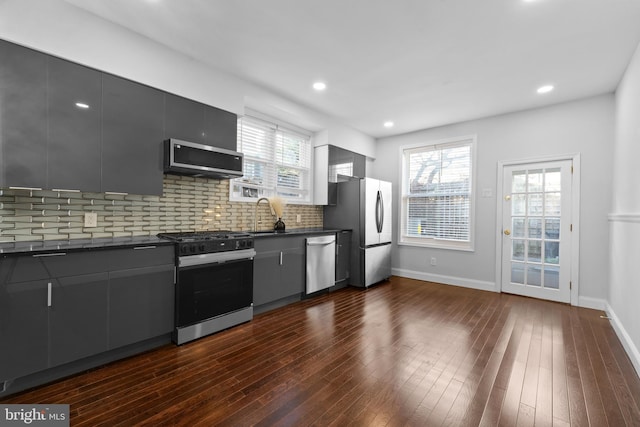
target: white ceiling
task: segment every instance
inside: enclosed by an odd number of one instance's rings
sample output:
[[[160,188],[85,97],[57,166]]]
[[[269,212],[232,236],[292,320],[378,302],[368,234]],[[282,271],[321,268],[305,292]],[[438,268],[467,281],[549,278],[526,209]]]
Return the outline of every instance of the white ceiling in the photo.
[[[327,114],[373,137],[380,137],[508,112],[526,109],[614,91],[640,39],[640,0],[316,0],[66,0],[75,5],[212,66],[254,83],[295,102]],[[544,96],[536,94],[536,88],[544,84],[553,84],[556,90]],[[328,87],[324,93],[317,93],[310,87],[315,80],[325,81]],[[395,128],[385,129],[382,123],[388,120],[395,121]]]

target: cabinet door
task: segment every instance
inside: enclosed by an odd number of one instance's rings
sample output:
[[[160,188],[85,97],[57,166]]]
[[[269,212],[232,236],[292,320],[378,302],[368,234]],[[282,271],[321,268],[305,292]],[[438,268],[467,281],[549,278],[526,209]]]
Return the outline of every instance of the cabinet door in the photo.
[[[0,153],[0,187],[18,186],[46,188],[47,170],[47,92],[46,88],[47,64],[47,55],[0,40]]]
[[[281,298],[280,286],[281,276],[280,251],[264,251],[260,249],[260,244],[256,242],[256,250],[257,254],[254,258],[254,284],[253,301],[255,306],[259,306],[263,304],[275,301]]]
[[[56,280],[53,286],[49,311],[50,347],[50,363],[52,367],[59,365],[103,352],[107,350],[107,310],[108,304],[107,295],[108,277],[107,273],[94,274],[61,278]]]
[[[165,139],[174,138],[186,141],[200,143],[204,143],[206,134],[204,123],[204,104],[199,103],[176,95],[165,94]]]
[[[109,350],[138,342],[172,332],[174,325],[174,264],[167,265],[111,272],[109,276]]]
[[[350,278],[350,261],[351,239],[351,232],[347,231],[337,232],[336,251],[336,282],[340,282],[345,281]]]
[[[217,147],[235,151],[237,150],[237,115],[211,106],[204,106],[204,142]]]
[[[0,383],[7,380],[16,378],[46,369],[48,365],[48,321],[47,298],[47,281],[38,281],[15,283],[8,283],[4,280],[7,270],[12,268],[13,259],[7,259],[0,264],[0,268],[3,280],[0,281],[0,342],[2,346],[0,353]]]
[[[303,293],[305,289],[305,285],[306,277],[305,272],[306,268],[305,251],[305,247],[301,241],[300,246],[290,247],[283,250],[283,263],[281,273],[281,284],[279,289],[281,298]]]
[[[102,93],[101,72],[57,58],[48,57],[48,115],[49,119],[48,140],[48,188],[57,189],[73,189],[85,191],[100,191],[101,172],[101,113]]]
[[[117,77],[103,74],[103,130],[102,153],[102,192],[121,192],[150,195],[162,195],[163,175],[162,156],[164,96],[161,91]]]

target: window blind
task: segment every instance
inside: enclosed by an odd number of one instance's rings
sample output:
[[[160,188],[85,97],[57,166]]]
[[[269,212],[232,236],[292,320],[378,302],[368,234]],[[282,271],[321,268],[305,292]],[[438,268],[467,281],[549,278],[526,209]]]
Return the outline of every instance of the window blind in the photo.
[[[309,136],[270,122],[248,116],[244,116],[238,120],[238,150],[244,154],[244,176],[233,180],[231,186],[231,200],[249,200],[264,197],[280,196],[290,202],[305,203],[310,202],[310,194],[311,142]]]
[[[403,214],[405,219],[403,234],[406,238],[443,240],[459,242],[471,242],[471,216],[472,188],[471,184],[472,158],[472,141],[443,145],[434,145],[408,149],[404,150],[404,187]]]

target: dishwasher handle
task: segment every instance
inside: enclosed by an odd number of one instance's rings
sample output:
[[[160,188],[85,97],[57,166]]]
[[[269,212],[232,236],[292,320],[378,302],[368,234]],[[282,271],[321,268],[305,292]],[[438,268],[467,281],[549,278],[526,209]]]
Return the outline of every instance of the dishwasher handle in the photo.
[[[333,239],[332,241],[324,242],[307,242],[307,246],[324,246],[329,245],[335,242]]]

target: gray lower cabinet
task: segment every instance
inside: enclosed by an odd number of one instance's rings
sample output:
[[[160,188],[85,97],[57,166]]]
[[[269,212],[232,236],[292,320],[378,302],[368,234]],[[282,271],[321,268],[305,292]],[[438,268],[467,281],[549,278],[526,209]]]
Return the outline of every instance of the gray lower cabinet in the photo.
[[[174,246],[138,247],[40,255],[8,256],[0,260],[0,342],[2,346],[0,353],[0,385],[4,382],[166,334],[172,332],[174,315]]]
[[[110,350],[172,332],[174,325],[174,265],[170,264],[143,268],[128,269],[109,273],[109,328],[108,343]]]
[[[57,366],[106,351],[107,347],[107,307],[108,273],[102,273],[65,277],[53,280],[53,284],[51,292],[51,305],[49,309],[49,366]]]
[[[48,331],[47,282],[42,280],[17,283],[8,283],[5,279],[13,266],[11,262],[1,261],[0,266],[0,274],[2,274],[0,285],[0,344],[3,348],[0,352],[0,383],[5,380],[23,376],[46,369],[48,365]]]
[[[256,255],[254,259],[254,305],[258,306],[304,293],[305,280],[305,236],[278,236],[276,237],[261,237],[255,240]]]
[[[352,231],[341,231],[336,234],[336,285],[349,284],[350,274],[350,259]]]

